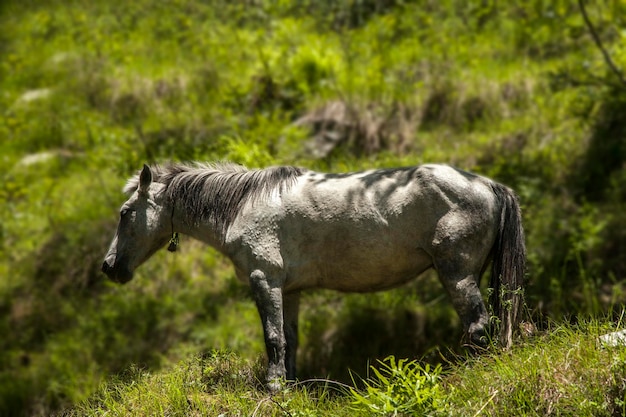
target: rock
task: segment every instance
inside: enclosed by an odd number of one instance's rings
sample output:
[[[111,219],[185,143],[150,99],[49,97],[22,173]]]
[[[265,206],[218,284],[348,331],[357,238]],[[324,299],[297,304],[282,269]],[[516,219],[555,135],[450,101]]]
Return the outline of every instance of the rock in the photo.
[[[626,330],[619,331],[603,335],[599,337],[600,342],[604,348],[605,347],[626,346]]]

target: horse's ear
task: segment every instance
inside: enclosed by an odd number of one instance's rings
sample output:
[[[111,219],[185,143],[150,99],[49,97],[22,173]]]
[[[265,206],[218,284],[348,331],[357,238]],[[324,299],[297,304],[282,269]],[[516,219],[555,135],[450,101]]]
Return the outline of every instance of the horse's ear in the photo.
[[[148,192],[149,187],[152,181],[152,172],[149,166],[145,164],[140,174],[139,183],[139,192],[142,193],[147,194]]]

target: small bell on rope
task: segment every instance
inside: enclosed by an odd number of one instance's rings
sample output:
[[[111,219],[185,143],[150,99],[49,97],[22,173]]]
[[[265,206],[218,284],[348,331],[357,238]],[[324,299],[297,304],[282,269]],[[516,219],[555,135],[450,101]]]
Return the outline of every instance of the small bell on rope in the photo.
[[[170,252],[175,252],[179,243],[179,237],[177,232],[175,233],[173,233],[172,237],[169,242],[169,245],[167,249]]]

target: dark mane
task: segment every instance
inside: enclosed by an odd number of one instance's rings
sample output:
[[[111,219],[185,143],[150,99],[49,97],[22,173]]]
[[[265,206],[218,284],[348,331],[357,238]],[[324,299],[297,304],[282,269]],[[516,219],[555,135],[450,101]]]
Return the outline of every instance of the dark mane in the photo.
[[[266,199],[276,190],[280,193],[289,188],[298,176],[307,170],[290,166],[279,166],[256,170],[250,170],[240,165],[229,163],[207,164],[200,163],[188,164],[174,163],[162,166],[157,165],[151,167],[154,181],[165,185],[164,191],[166,198],[174,204],[176,208],[186,210],[190,218],[195,219],[199,222],[208,220],[216,229],[223,236],[246,203]],[[130,179],[124,190],[127,193],[132,193],[138,188],[139,176],[137,175]]]

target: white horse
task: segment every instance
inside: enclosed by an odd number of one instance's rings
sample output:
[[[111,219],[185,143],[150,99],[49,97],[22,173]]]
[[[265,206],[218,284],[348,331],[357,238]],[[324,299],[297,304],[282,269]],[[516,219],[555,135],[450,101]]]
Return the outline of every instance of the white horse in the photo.
[[[495,321],[500,329],[499,341],[505,348],[510,347],[522,304],[522,289],[525,264],[525,248],[520,209],[515,195],[510,189],[491,180],[443,165],[432,165],[341,174],[326,174],[293,167],[275,167],[259,170],[249,170],[234,164],[205,165],[197,163],[147,167],[128,181],[124,191],[131,197],[122,205],[117,232],[106,255],[102,269],[112,280],[122,283],[129,281],[135,269],[169,241],[171,251],[176,249],[177,233],[183,233],[215,247],[232,261],[239,279],[250,285],[262,322],[269,364],[267,377],[270,389],[277,389],[282,379],[294,380],[296,375],[297,324],[300,292],[308,288],[325,288],[348,292],[370,292],[400,286],[430,268],[435,269],[455,308],[472,343],[484,346],[488,341],[490,323]],[[490,304],[496,320],[491,321],[479,289],[480,276],[492,261]]]

